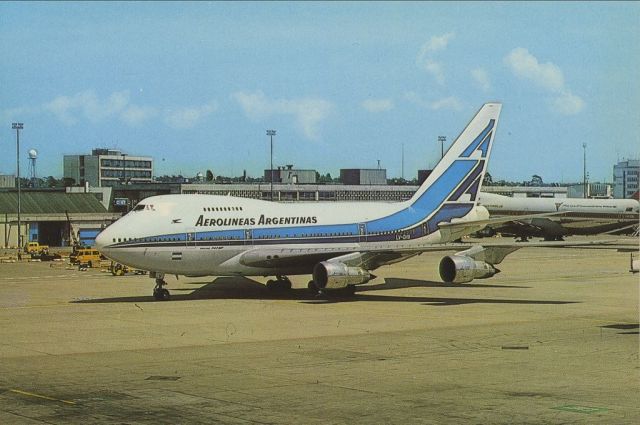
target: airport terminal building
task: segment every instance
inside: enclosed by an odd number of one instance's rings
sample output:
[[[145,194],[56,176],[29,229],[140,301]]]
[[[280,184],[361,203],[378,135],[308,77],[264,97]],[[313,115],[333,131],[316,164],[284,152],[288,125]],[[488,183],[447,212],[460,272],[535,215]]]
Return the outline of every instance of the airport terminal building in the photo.
[[[631,198],[639,189],[640,165],[640,160],[628,160],[626,161],[622,161],[613,166],[614,184],[614,198]]]
[[[118,150],[97,148],[92,150],[91,155],[65,155],[63,160],[64,166],[64,178],[73,180],[74,184],[83,186],[87,184],[94,187],[113,186],[123,182],[132,183],[151,183],[153,179],[153,158],[146,156],[132,156]]]
[[[87,232],[94,234],[99,230],[121,217],[119,213],[109,212],[93,193],[68,193],[57,191],[35,191],[23,190],[21,195],[20,224],[23,245],[31,241],[36,241],[42,244],[52,246],[70,246],[72,242],[71,232],[76,238]],[[17,191],[0,192],[0,244],[5,248],[18,247],[18,196]]]

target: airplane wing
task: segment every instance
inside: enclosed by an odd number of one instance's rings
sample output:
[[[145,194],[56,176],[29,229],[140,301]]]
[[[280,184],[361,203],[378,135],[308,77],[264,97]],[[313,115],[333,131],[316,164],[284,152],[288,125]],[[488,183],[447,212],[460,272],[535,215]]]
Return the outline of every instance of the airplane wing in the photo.
[[[581,248],[598,248],[617,249],[634,246],[630,243],[621,244],[620,239],[612,240],[568,242],[564,241],[532,242],[523,243],[513,242],[490,242],[481,244],[469,243],[453,243],[416,246],[404,245],[393,247],[383,246],[364,249],[356,247],[330,248],[293,248],[253,249],[240,254],[237,260],[241,264],[249,267],[281,269],[293,267],[313,269],[314,265],[322,261],[339,262],[351,267],[360,267],[366,270],[374,270],[382,266],[393,264],[427,252],[452,252],[492,264],[498,264],[509,254],[521,248],[528,247]]]
[[[361,249],[352,247],[336,248],[309,248],[255,249],[241,253],[238,261],[243,265],[251,267],[268,268],[281,268],[298,267],[303,268],[307,265],[311,270],[315,264],[324,261],[339,261],[349,266],[358,267],[369,270],[373,270],[381,266],[396,263],[425,252],[433,252],[456,251],[469,248],[470,244],[440,244],[420,247],[402,247],[394,249],[387,247]]]
[[[504,223],[539,218],[561,215],[568,213],[565,211],[560,212],[541,213],[525,215],[511,216],[505,216],[490,218],[484,220],[462,221],[455,221],[455,219],[451,222],[443,222],[438,224],[440,229],[447,228],[465,227],[474,226],[484,226]]]

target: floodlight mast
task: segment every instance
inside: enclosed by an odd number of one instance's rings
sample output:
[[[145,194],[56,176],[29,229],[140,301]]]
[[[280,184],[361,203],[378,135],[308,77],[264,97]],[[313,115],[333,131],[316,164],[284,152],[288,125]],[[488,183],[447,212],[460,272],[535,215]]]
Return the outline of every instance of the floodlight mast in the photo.
[[[587,183],[586,160],[586,149],[587,145],[588,144],[584,143],[582,144],[583,150],[583,198],[587,198],[588,196]]]
[[[438,140],[441,144],[441,158],[445,157],[444,156],[444,143],[446,140],[446,136],[438,136]]]
[[[267,130],[266,133],[270,138],[270,175],[271,175],[270,182],[270,200],[273,201],[273,181],[274,177],[273,170],[273,138],[276,134],[276,130]]]
[[[17,172],[16,170],[17,177],[18,199],[17,215],[18,231],[17,240],[18,246],[18,250],[20,250],[22,246],[21,217],[21,191],[20,168],[20,163],[19,158],[20,154],[19,133],[22,128],[23,130],[23,123],[17,122],[19,123],[12,123],[12,129],[16,129],[16,164]]]

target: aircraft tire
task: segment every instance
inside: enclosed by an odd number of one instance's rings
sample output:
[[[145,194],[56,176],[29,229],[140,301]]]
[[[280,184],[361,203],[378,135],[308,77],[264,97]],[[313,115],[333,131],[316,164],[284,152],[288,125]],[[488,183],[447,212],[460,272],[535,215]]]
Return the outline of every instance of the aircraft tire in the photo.
[[[287,280],[282,280],[278,282],[279,284],[279,289],[284,290],[291,290],[292,286],[292,284],[290,280],[286,279]]]
[[[170,293],[167,289],[161,288],[155,288],[153,292],[154,299],[158,301],[166,301],[170,300]]]
[[[162,301],[166,301],[170,300],[171,296],[170,297],[170,292],[166,289],[162,288],[160,292],[161,292]]]
[[[267,281],[266,285],[267,289],[268,289],[272,291],[283,291],[290,290],[292,286],[290,281],[287,279],[280,279],[276,280],[271,280]]]

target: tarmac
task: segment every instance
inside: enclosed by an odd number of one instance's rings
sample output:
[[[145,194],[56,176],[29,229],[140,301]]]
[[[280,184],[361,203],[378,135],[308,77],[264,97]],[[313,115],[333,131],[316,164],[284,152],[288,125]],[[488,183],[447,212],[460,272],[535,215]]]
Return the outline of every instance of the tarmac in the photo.
[[[93,269],[83,272],[60,263],[0,263],[0,424],[244,424],[248,423],[341,424],[541,424],[640,424],[639,278],[629,272],[629,254],[608,250],[529,248],[509,254],[495,277],[462,285],[440,284],[436,269],[441,255],[426,254],[376,270],[377,279],[360,288],[354,297],[338,295],[319,300],[305,288],[309,276],[292,277],[294,290],[272,294],[262,284],[267,280],[227,277],[167,279],[173,300],[162,302],[152,300],[153,281],[146,276],[116,276]]]

